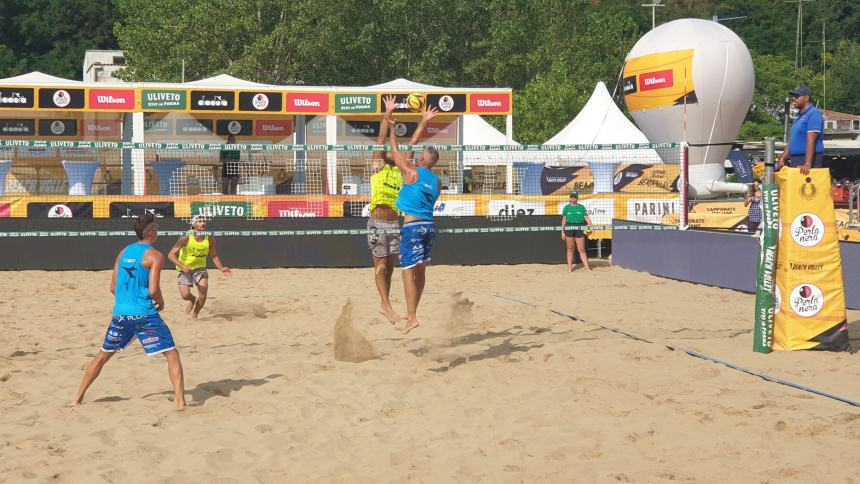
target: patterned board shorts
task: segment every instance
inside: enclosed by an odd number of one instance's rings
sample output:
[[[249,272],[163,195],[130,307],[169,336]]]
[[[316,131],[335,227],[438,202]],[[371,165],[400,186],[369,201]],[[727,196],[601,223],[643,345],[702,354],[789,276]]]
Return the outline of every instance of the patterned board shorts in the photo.
[[[399,254],[400,248],[401,236],[399,232],[400,229],[398,221],[387,221],[370,218],[367,223],[367,227],[370,232],[367,234],[368,247],[374,257],[381,258]],[[391,233],[380,232],[382,231],[387,231]]]
[[[146,354],[150,356],[168,351],[176,347],[170,330],[158,313],[144,316],[113,316],[105,335],[101,351],[110,352],[122,351],[136,335]]]
[[[436,228],[434,222],[430,221],[415,221],[406,223],[401,230],[403,236],[400,251],[400,258],[401,269],[407,269],[430,261],[433,242],[436,236]]]
[[[178,285],[183,286],[193,286],[200,283],[201,279],[208,278],[208,271],[204,268],[199,268],[201,269],[196,269],[189,273],[183,272],[179,272],[178,277]]]

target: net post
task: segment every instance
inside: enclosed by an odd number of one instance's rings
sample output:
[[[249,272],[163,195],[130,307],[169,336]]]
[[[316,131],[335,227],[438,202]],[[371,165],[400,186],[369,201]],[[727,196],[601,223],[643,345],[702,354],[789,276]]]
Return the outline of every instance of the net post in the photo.
[[[765,183],[773,183],[774,170],[775,164],[775,141],[774,137],[765,137]]]
[[[688,191],[688,172],[689,146],[685,141],[681,145],[682,156],[681,157],[681,164],[679,184],[678,188],[680,193],[682,205],[679,220],[680,229],[686,229],[688,225],[688,212],[689,208]]]

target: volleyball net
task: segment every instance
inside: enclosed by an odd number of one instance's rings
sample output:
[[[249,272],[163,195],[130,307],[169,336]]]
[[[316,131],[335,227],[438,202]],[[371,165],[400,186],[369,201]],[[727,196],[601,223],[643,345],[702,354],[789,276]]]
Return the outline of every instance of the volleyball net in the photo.
[[[213,219],[244,219],[249,221],[269,219],[368,217],[371,194],[371,178],[382,165],[376,154],[386,151],[389,146],[368,144],[340,145],[82,142],[72,141],[0,140],[0,216],[18,218],[131,218],[146,213],[188,220],[199,213]],[[593,230],[609,230],[613,219],[678,227],[686,223],[686,145],[679,143],[656,144],[584,145],[433,145],[441,155],[433,171],[439,177],[441,194],[433,209],[436,217],[480,217],[490,226],[523,225],[523,217],[560,216],[573,191],[586,208]],[[426,145],[400,145],[401,152],[413,150],[417,161]]]

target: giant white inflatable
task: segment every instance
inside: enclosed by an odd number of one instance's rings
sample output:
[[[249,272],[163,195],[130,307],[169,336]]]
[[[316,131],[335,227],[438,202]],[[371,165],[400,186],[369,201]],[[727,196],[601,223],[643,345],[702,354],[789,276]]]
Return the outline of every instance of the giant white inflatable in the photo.
[[[754,68],[748,49],[740,38],[726,27],[716,22],[697,19],[681,19],[664,24],[648,32],[636,43],[626,59],[622,84],[626,104],[636,123],[652,143],[685,141],[690,144],[688,180],[691,198],[712,198],[724,193],[745,191],[746,185],[725,182],[724,162],[751,104],[754,87]]]

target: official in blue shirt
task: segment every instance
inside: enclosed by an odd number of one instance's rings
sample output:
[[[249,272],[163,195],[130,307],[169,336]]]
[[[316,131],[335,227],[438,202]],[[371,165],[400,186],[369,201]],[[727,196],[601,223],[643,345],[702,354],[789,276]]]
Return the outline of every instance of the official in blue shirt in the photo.
[[[802,174],[808,174],[811,168],[823,168],[823,118],[821,112],[811,103],[812,91],[808,86],[802,85],[789,93],[793,98],[793,102],[799,110],[799,115],[792,125],[788,145],[778,161],[778,169],[785,165],[792,167],[799,167]]]

